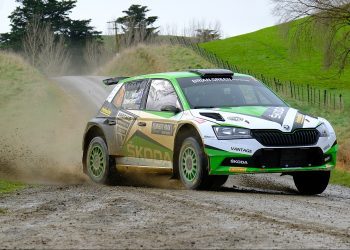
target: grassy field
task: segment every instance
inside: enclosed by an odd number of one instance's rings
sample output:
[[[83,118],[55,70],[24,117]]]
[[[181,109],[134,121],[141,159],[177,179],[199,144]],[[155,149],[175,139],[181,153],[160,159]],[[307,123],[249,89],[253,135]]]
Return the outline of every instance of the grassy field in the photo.
[[[248,69],[254,73],[263,74],[269,77],[276,77],[283,81],[292,81],[298,84],[310,84],[311,86],[334,91],[343,95],[345,104],[344,110],[333,111],[324,109],[299,102],[289,98],[285,98],[292,106],[296,106],[303,111],[315,115],[324,117],[332,122],[335,127],[340,145],[339,160],[339,167],[350,172],[350,68],[348,67],[342,75],[337,74],[337,69],[324,70],[322,53],[318,49],[304,50],[298,53],[293,53],[290,49],[290,42],[285,39],[281,34],[281,30],[279,26],[273,26],[252,33],[217,41],[201,44],[203,48],[214,53],[221,58],[243,69]]]

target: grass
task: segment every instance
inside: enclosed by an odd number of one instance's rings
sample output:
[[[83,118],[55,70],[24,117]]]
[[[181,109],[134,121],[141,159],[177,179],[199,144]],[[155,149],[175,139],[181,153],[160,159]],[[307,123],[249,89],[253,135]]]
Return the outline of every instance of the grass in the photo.
[[[105,75],[121,75],[132,76],[150,73],[186,70],[190,68],[208,68],[214,66],[190,50],[182,47],[166,45],[141,45],[134,48],[127,49],[123,51],[109,63],[102,68],[98,74]]]
[[[332,171],[331,176],[330,183],[350,187],[350,173],[346,171],[335,169],[337,170]]]
[[[4,180],[0,180],[0,195],[3,194],[12,192],[25,188],[26,185],[18,182],[13,182]],[[1,214],[1,209],[0,212]]]
[[[335,182],[342,179],[338,177],[350,171],[350,68],[348,67],[342,75],[337,74],[337,69],[324,70],[322,51],[315,49],[305,50],[295,53],[290,49],[290,42],[282,37],[280,26],[273,26],[251,33],[216,41],[201,44],[202,47],[214,53],[223,59],[243,69],[248,69],[257,74],[263,74],[268,77],[276,77],[283,81],[292,81],[298,84],[310,84],[311,86],[334,91],[343,95],[345,104],[344,110],[340,111],[324,110],[321,108],[309,105],[289,98],[285,98],[288,103],[307,113],[327,118],[334,125],[340,146],[338,158],[338,164],[343,171],[337,171],[332,180]],[[344,177],[344,181],[350,183],[350,179]]]

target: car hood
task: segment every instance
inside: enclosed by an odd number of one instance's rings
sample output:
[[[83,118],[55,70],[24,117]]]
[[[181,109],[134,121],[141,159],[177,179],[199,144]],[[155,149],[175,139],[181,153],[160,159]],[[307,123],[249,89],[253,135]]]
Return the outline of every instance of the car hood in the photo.
[[[302,128],[316,128],[321,122],[318,118],[307,115],[293,108],[287,107],[276,107],[254,106],[246,106],[244,107],[228,107],[220,108],[198,109],[192,109],[191,113],[194,117],[199,118],[216,123],[220,125],[228,125],[242,127],[252,129],[276,129],[285,132],[290,132]]]

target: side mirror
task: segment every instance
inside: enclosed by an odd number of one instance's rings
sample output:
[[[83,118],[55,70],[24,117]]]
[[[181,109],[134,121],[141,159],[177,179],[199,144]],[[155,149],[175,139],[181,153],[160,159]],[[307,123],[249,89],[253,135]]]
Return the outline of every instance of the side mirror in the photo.
[[[162,111],[172,112],[176,114],[182,111],[182,110],[172,105],[166,105],[162,107],[161,110]]]

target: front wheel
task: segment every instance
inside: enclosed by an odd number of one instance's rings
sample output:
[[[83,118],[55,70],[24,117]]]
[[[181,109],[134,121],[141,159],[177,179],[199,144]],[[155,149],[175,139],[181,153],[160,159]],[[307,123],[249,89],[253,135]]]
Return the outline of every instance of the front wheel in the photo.
[[[330,171],[317,171],[313,172],[299,172],[294,174],[293,177],[295,185],[297,188],[300,194],[307,195],[312,195],[321,194],[327,187],[329,182],[330,176]]]
[[[189,189],[197,190],[210,188],[211,184],[210,179],[208,175],[208,162],[203,149],[197,139],[193,137],[187,137],[183,142],[180,151],[178,161],[179,172],[180,178],[183,184]]]
[[[90,142],[87,150],[86,159],[87,172],[89,176],[94,182],[102,184],[106,184],[110,185],[115,183],[116,172],[114,160],[109,155],[106,143],[101,137],[94,137]]]

